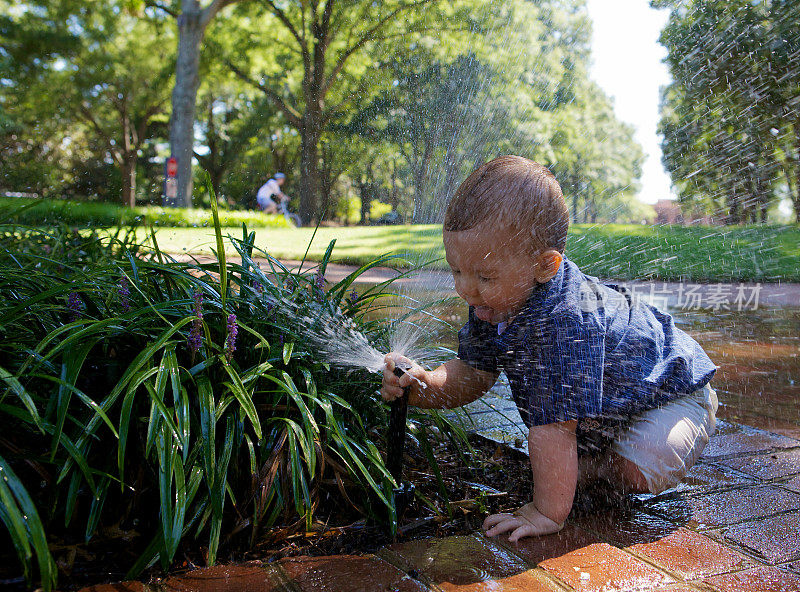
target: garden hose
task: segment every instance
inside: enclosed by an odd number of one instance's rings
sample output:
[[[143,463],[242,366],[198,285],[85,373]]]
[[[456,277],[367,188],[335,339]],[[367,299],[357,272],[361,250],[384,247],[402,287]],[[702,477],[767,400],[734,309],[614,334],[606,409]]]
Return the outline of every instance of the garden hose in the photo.
[[[387,455],[386,464],[388,469],[398,486],[393,490],[398,520],[413,497],[414,491],[414,485],[402,480],[403,459],[406,436],[406,424],[410,386],[403,388],[403,395],[390,403],[390,413],[387,436]],[[394,372],[398,377],[402,376],[411,366],[396,366]]]

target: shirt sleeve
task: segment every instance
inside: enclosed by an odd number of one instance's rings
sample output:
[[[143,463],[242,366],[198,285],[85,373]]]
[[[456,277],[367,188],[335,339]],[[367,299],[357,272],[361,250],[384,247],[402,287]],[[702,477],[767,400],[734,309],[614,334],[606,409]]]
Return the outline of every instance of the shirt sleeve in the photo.
[[[581,317],[580,313],[561,315],[555,313],[540,322],[544,327],[530,326],[524,342],[531,362],[522,370],[523,387],[527,400],[529,425],[541,425],[596,416],[602,414],[603,402],[604,331],[593,315]]]
[[[470,306],[468,321],[458,333],[459,342],[458,353],[458,358],[475,368],[482,371],[491,372],[497,372],[498,368],[496,336],[496,327],[487,322],[481,321],[474,316],[474,308]]]

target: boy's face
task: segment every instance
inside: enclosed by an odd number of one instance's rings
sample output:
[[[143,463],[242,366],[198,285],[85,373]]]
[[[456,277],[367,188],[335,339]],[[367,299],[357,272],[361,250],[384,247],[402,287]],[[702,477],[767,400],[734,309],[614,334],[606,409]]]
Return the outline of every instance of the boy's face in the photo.
[[[523,239],[508,227],[500,227],[490,222],[485,222],[474,228],[462,231],[444,231],[443,238],[447,261],[454,276],[456,292],[470,305],[475,307],[475,314],[479,319],[495,324],[510,320],[521,310],[536,284],[536,258],[522,246]]]

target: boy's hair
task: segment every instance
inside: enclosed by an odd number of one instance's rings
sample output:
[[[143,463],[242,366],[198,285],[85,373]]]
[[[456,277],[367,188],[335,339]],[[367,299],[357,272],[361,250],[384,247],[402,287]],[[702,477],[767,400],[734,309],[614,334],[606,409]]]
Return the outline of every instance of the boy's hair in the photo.
[[[569,213],[559,185],[553,174],[543,165],[519,156],[501,156],[484,164],[470,174],[457,190],[447,207],[443,227],[445,231],[461,231],[470,229],[488,220],[515,228],[523,235],[530,235],[531,241],[527,246],[534,251],[541,249],[554,249],[563,254],[569,223]]]

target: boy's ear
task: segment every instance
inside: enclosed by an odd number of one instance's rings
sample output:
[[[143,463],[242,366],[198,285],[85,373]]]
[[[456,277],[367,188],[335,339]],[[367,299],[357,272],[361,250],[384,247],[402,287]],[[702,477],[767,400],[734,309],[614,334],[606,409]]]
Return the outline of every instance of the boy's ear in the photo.
[[[545,283],[552,279],[556,274],[563,259],[562,254],[553,249],[548,249],[538,254],[535,261],[535,268],[534,272],[535,278],[538,283]]]

